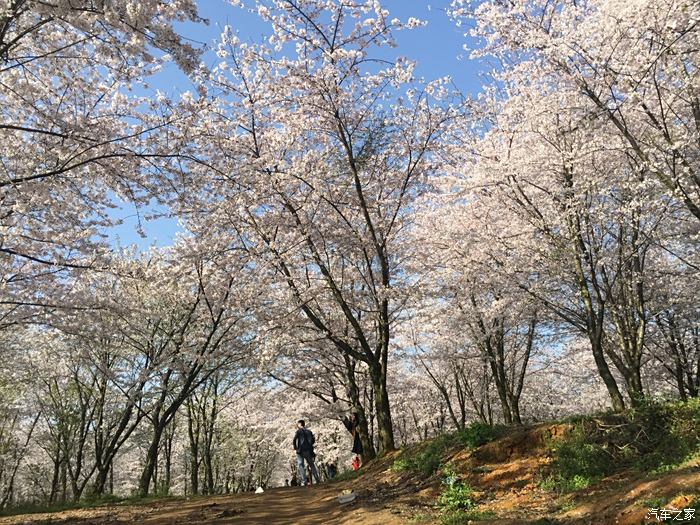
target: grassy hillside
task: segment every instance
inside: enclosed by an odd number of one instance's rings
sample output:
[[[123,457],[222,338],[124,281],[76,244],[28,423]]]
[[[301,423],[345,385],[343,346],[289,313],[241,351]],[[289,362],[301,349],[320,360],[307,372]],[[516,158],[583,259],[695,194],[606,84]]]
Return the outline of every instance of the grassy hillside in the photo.
[[[370,466],[373,473],[364,484],[359,478],[356,484],[385,498],[393,497],[397,512],[413,523],[438,523],[446,525],[473,522],[522,524],[634,524],[658,522],[644,518],[651,508],[680,509],[695,508],[700,515],[700,401],[694,400],[687,403],[649,403],[621,414],[606,414],[520,428],[492,427],[476,424],[459,433],[443,436],[403,450]],[[700,525],[700,516],[682,522]]]

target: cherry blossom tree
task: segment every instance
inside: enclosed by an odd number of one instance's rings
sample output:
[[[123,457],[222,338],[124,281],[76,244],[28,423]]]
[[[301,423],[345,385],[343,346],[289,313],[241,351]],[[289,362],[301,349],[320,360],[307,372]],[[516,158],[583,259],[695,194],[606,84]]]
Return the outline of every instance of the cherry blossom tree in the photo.
[[[267,271],[267,294],[303,313],[306,329],[322,336],[338,353],[366,364],[373,387],[379,452],[393,449],[394,441],[386,380],[392,331],[404,304],[401,298],[404,231],[412,203],[432,169],[431,153],[452,113],[441,100],[448,94],[444,84],[411,85],[411,64],[403,59],[392,64],[376,60],[371,53],[378,47],[392,44],[391,29],[402,27],[376,2],[277,1],[257,3],[258,14],[273,27],[269,45],[241,44],[230,28],[224,32],[219,50],[222,61],[210,74],[207,91],[219,97],[216,106],[203,123],[201,151],[211,152],[211,169],[194,168],[202,185],[183,190],[204,199],[187,210],[188,226],[197,235],[236,235]],[[294,49],[293,56],[281,52]]]
[[[656,182],[668,198],[682,204],[695,218],[700,219],[700,179],[697,153],[700,133],[700,84],[696,73],[700,59],[698,27],[700,8],[693,0],[649,0],[632,4],[621,0],[609,0],[552,2],[548,0],[504,2],[489,1],[474,5],[468,0],[454,0],[452,14],[459,22],[474,23],[471,33],[484,43],[475,52],[475,56],[494,56],[504,65],[498,76],[508,82],[513,81],[543,94],[568,93],[598,133],[615,137],[620,140],[633,163],[625,179],[642,187]]]
[[[103,255],[110,249],[103,236],[104,229],[115,222],[108,213],[118,198],[140,207],[153,195],[153,178],[175,158],[188,153],[164,129],[188,114],[180,108],[179,112],[147,94],[147,78],[171,60],[190,73],[197,64],[198,53],[175,33],[173,23],[199,20],[193,0],[160,1],[67,1],[12,0],[4,3],[0,13],[0,213],[0,263],[2,267],[0,323],[5,325],[32,319],[44,309],[68,308],[64,280],[69,271],[106,265]]]

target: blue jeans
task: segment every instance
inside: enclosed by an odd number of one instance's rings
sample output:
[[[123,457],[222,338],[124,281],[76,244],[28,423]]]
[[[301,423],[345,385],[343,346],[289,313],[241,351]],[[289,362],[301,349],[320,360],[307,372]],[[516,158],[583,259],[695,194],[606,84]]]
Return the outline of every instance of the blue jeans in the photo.
[[[307,479],[305,464],[305,460],[310,465],[312,474],[314,479],[316,483],[320,483],[320,481],[318,473],[313,456],[310,452],[297,452],[296,457],[298,473],[300,481],[302,485],[306,485],[308,480]]]

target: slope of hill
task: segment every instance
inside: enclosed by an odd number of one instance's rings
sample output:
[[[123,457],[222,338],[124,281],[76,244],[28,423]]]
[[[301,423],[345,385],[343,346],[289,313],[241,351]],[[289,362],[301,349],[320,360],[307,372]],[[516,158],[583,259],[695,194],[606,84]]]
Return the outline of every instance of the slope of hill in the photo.
[[[572,421],[511,428],[473,425],[461,432],[436,438],[374,460],[361,472],[333,482],[308,488],[278,488],[259,494],[170,499],[137,504],[129,503],[38,514],[1,517],[0,524],[51,525],[77,523],[92,525],[139,523],[156,525],[184,523],[195,524],[372,524],[393,525],[403,523],[441,524],[486,523],[497,525],[553,524],[580,525],[636,525],[661,522],[650,513],[651,508],[670,512],[666,522],[700,525],[700,404],[697,400],[687,403],[653,404],[622,414],[577,419]],[[337,495],[348,490],[355,492],[355,502],[339,505]]]

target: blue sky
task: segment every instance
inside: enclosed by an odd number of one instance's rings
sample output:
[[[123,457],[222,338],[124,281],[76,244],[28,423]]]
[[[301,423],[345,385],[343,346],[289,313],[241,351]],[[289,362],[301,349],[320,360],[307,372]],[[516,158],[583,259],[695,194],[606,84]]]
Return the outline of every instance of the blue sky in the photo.
[[[482,85],[481,73],[488,69],[486,65],[468,59],[468,55],[463,49],[465,27],[459,28],[449,19],[446,10],[451,0],[382,0],[382,6],[390,12],[390,18],[396,17],[403,20],[413,16],[427,21],[427,25],[418,29],[396,32],[397,47],[388,51],[395,57],[403,56],[416,62],[415,75],[428,80],[449,75],[464,94],[476,94]],[[229,24],[242,40],[258,41],[270,33],[269,27],[252,14],[243,9],[234,7],[226,0],[198,0],[199,15],[209,20],[209,24],[183,24],[177,29],[181,34],[197,43],[215,47],[224,26]],[[146,236],[142,237],[136,232],[137,218],[136,211],[132,206],[124,205],[121,209],[112,211],[113,216],[123,220],[123,224],[108,232],[113,245],[124,247],[135,243],[141,250],[153,246],[165,246],[171,244],[179,229],[177,220],[169,218],[162,218],[150,221],[143,219],[149,212],[162,210],[141,210],[141,226]],[[173,66],[167,68],[150,82],[152,88],[174,95],[190,90],[192,86],[184,75]],[[204,57],[206,62],[213,64],[220,60],[211,54]]]

